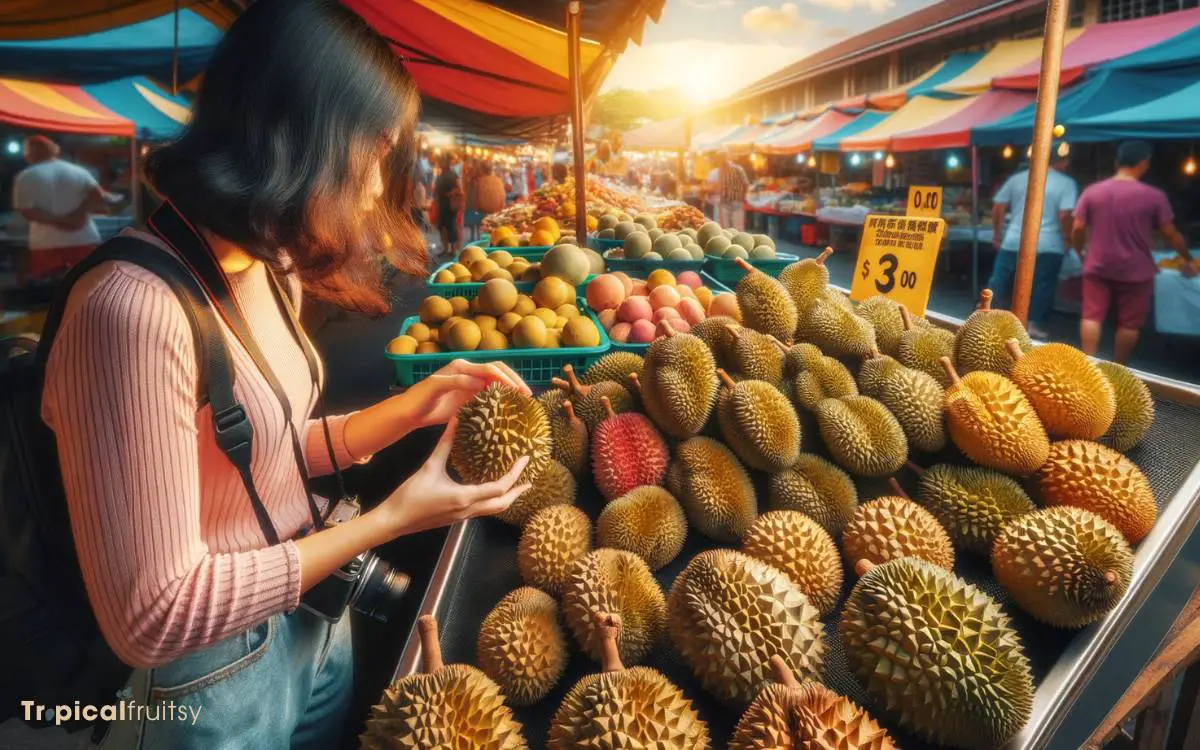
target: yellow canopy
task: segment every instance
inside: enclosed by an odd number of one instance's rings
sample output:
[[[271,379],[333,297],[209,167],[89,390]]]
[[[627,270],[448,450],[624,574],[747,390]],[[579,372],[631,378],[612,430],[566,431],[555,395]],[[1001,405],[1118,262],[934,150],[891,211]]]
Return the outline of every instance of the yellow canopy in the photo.
[[[909,101],[881,122],[868,130],[840,141],[839,148],[843,151],[853,151],[879,149],[888,149],[892,135],[923,128],[956,114],[974,101],[974,96],[957,99],[938,99],[921,96]]]
[[[993,78],[1007,75],[1041,57],[1044,39],[1040,37],[1032,39],[1014,40],[1000,42],[969,68],[954,78],[938,86],[937,90],[941,92],[965,95],[979,94],[990,88]],[[1067,29],[1063,44],[1069,44],[1083,32],[1083,28]]]
[[[3,0],[0,5],[0,39],[12,41],[41,40],[85,35],[153,19],[173,12],[177,6],[176,0],[124,0],[118,3],[111,0]],[[205,0],[201,2],[182,2],[177,5],[195,12],[223,30],[227,28],[250,0]]]

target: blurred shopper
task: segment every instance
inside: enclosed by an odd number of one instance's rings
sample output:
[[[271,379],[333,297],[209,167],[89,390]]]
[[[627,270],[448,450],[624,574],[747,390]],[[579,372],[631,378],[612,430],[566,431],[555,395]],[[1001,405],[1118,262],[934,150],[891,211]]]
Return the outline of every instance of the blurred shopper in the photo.
[[[728,149],[722,149],[717,154],[716,183],[714,187],[718,198],[717,207],[718,223],[724,227],[744,230],[745,226],[744,202],[750,182],[743,168],[731,159]]]
[[[465,196],[459,177],[454,170],[451,156],[447,154],[442,156],[441,171],[434,185],[434,205],[436,216],[435,222],[442,244],[442,255],[452,255],[456,253],[461,239],[460,224],[460,215],[465,207]]]
[[[477,179],[477,196],[479,211],[485,216],[501,211],[505,205],[505,186],[500,177],[496,175],[492,163],[485,162],[480,167],[481,174]]]
[[[525,164],[525,176],[526,196],[530,195],[536,191],[538,184],[535,174],[535,168],[533,162],[531,161]]]
[[[555,184],[562,184],[566,182],[569,174],[569,169],[567,164],[562,162],[554,162],[551,167],[552,183]]]
[[[464,242],[475,241],[478,237],[484,213],[480,209],[478,203],[478,181],[484,166],[483,160],[468,159],[464,167],[463,178],[465,197],[465,208],[463,214]]]
[[[1073,243],[1084,264],[1081,339],[1083,352],[1094,354],[1098,351],[1104,321],[1111,306],[1115,304],[1117,320],[1113,358],[1120,363],[1128,362],[1150,310],[1157,267],[1151,251],[1152,235],[1156,229],[1184,261],[1180,272],[1189,278],[1196,275],[1184,237],[1175,227],[1173,213],[1165,193],[1140,181],[1150,167],[1151,147],[1144,141],[1125,141],[1118,146],[1116,174],[1111,178],[1090,186],[1083,191],[1075,211]]]
[[[80,166],[59,158],[60,150],[57,144],[45,136],[37,135],[26,139],[24,146],[25,158],[31,165],[16,175],[13,187],[13,208],[29,222],[29,255],[25,270],[25,277],[36,279],[64,273],[88,255],[100,243],[100,235],[90,214],[101,212],[105,206],[106,195],[90,172]]]
[[[1078,188],[1074,179],[1064,174],[1069,160],[1055,151],[1050,170],[1047,175],[1028,318],[1030,335],[1043,341],[1048,338],[1044,325],[1054,306],[1059,277],[1066,251],[1066,238],[1070,236],[1072,215],[1078,196]],[[1009,177],[995,194],[992,212],[993,243],[998,252],[988,284],[997,299],[997,306],[1007,307],[1010,303],[1019,250],[1025,205],[1030,173],[1027,166]],[[1009,220],[1005,228],[1006,216]]]

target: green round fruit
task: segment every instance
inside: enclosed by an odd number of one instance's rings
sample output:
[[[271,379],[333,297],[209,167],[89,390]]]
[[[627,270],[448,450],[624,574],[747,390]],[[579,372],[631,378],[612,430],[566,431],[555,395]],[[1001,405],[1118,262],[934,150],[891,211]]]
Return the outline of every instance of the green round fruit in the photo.
[[[598,219],[597,226],[598,230],[602,231],[615,228],[620,221],[618,217],[612,214],[605,214]]]
[[[749,252],[749,258],[757,260],[770,259],[774,259],[776,256],[776,252],[774,248],[766,245],[759,245]]]
[[[649,236],[644,232],[638,231],[632,233],[626,237],[624,243],[625,257],[631,259],[636,259],[644,257],[651,250],[652,242]]]
[[[666,256],[666,260],[671,261],[690,261],[694,259],[690,251],[684,248],[676,248],[669,251]]]
[[[597,232],[597,237],[601,239],[615,239],[615,230],[612,228],[605,228],[601,229]]]
[[[723,235],[719,235],[709,240],[704,247],[704,253],[718,257],[724,257],[726,252],[731,244],[730,239]]]
[[[656,228],[646,230],[652,241],[656,241],[665,233],[660,229]]]
[[[682,244],[676,235],[665,234],[654,240],[653,247],[653,251],[665,257],[673,250],[682,248]]]
[[[703,260],[704,256],[704,249],[699,245],[694,243],[683,248],[688,251],[693,260]]]
[[[630,234],[636,231],[641,231],[641,229],[638,225],[631,222],[619,222],[614,228],[614,238],[617,239],[623,240]]]
[[[676,234],[680,236],[686,236],[690,239],[693,240],[697,239],[697,233],[695,229],[689,228],[680,229]]]
[[[643,226],[648,230],[657,228],[657,223],[654,215],[647,213],[640,213],[634,218],[634,222]]]
[[[659,253],[655,252],[651,252],[643,256],[643,260],[648,261],[662,261],[663,257]]]
[[[744,232],[738,232],[732,239],[732,244],[737,245],[743,248],[748,252],[754,249],[755,243],[753,236]]]
[[[722,234],[722,230],[719,224],[711,221],[704,224],[696,233],[695,237],[698,245],[705,246],[712,238]]]
[[[747,259],[749,255],[745,248],[739,245],[733,244],[735,245],[730,245],[723,257],[728,260],[740,259]]]
[[[754,234],[752,236],[756,247],[764,245],[776,250],[776,245],[773,239],[767,235],[763,234]]]

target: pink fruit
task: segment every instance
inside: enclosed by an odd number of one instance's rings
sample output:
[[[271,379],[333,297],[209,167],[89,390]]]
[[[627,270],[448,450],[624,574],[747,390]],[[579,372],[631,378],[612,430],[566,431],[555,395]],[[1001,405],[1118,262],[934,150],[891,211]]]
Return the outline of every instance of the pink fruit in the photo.
[[[681,300],[677,308],[682,318],[690,325],[695,325],[705,319],[706,315],[702,305],[697,299],[685,299]]]
[[[702,285],[702,281],[698,273],[694,271],[685,271],[677,275],[676,279],[678,284],[682,284],[694,289],[699,287]]]
[[[611,329],[616,322],[616,310],[612,309],[607,309],[598,313],[597,316],[598,320],[606,331]]]
[[[686,333],[690,331],[690,326],[685,320],[679,319],[660,320],[656,333],[657,336],[663,336],[668,335],[667,326],[669,325],[672,330],[676,333]]]
[[[741,318],[740,307],[739,309],[736,295],[730,292],[725,292],[715,296],[709,308],[708,313],[711,316],[728,316],[740,322]]]
[[[637,321],[632,325],[629,336],[629,342],[634,343],[649,343],[654,340],[655,336],[656,328],[654,323],[647,319],[642,319]]]
[[[677,321],[682,319],[680,312],[673,308],[663,307],[654,311],[652,318],[653,322],[658,323],[665,319],[670,319],[674,321]]]
[[[692,288],[683,284],[677,284],[675,288],[682,299],[696,299],[696,295]]]
[[[644,296],[632,296],[625,299],[617,309],[617,320],[632,323],[639,320],[647,320],[651,317],[653,309],[648,298]]]
[[[626,322],[616,322],[608,332],[612,341],[620,343],[626,343],[629,339],[631,328],[631,324]]]
[[[627,296],[644,296],[648,294],[649,290],[647,284],[644,280],[631,281],[631,290]]]
[[[624,288],[626,298],[633,293],[634,284],[632,278],[623,272],[618,271],[607,274],[609,275],[618,278],[621,282]]]
[[[652,308],[656,310],[664,307],[673,308],[679,304],[680,300],[680,296],[673,286],[659,286],[649,293],[649,301]]]
[[[586,298],[589,306],[596,311],[600,311],[617,308],[625,298],[625,287],[620,279],[608,274],[603,274],[597,276],[588,283],[586,289]]]

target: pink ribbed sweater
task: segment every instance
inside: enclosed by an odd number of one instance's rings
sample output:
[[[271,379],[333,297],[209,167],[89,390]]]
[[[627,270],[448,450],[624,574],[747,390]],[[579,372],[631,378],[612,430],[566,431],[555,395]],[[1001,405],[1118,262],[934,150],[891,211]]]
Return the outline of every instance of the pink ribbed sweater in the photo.
[[[210,406],[197,411],[197,366],[193,334],[174,293],[154,275],[128,263],[110,263],[91,271],[74,289],[48,363],[42,416],[55,432],[74,535],[89,598],[107,641],[124,661],[139,668],[155,666],[238,633],[276,613],[296,608],[300,593],[300,566],[294,541],[267,546],[238,473],[214,442]],[[246,351],[225,329],[235,374],[235,392],[254,428],[252,470],[256,486],[282,539],[289,539],[312,521],[280,403]],[[273,298],[263,264],[230,276],[230,285],[256,339],[288,395],[310,474],[316,476],[332,471],[319,420],[309,420],[316,396],[305,360]],[[337,461],[343,466],[354,462],[344,442],[345,416],[330,419]]]

